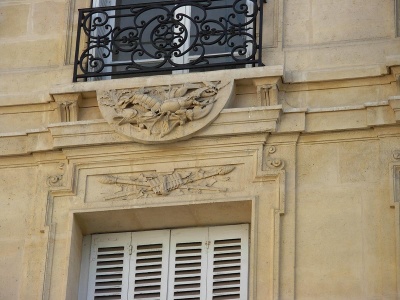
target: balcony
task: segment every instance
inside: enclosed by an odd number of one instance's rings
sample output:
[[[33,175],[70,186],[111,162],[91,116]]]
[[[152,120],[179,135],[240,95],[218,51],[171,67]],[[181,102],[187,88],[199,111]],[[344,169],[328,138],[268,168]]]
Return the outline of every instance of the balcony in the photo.
[[[96,80],[160,74],[183,73],[198,71],[263,66],[261,59],[263,0],[193,0],[191,1],[166,1],[160,2],[148,1],[144,3],[103,7],[96,7],[79,10],[79,16],[73,82],[79,81]]]

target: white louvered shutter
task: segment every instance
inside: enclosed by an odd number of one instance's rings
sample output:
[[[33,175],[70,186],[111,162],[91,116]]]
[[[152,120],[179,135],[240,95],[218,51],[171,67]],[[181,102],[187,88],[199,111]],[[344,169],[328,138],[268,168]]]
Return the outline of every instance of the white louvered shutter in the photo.
[[[131,300],[135,299],[156,300],[167,300],[167,294],[168,268],[170,230],[156,230],[158,231],[138,232],[132,232],[132,252],[130,264],[129,286],[128,299]]]
[[[171,231],[170,252],[168,294],[168,300],[177,300],[181,299],[188,300],[206,300],[207,246],[208,228],[194,228],[192,229],[177,229]]]
[[[126,300],[127,298],[129,266],[129,252],[131,240],[131,233],[117,233],[115,234],[105,234],[93,235],[90,257],[89,268],[88,297],[89,300],[95,299],[98,300]]]
[[[246,223],[242,225],[235,225],[215,227],[209,227],[209,237],[210,243],[208,255],[207,286],[207,300],[219,300],[234,299],[247,300],[248,286],[248,267],[249,227]]]

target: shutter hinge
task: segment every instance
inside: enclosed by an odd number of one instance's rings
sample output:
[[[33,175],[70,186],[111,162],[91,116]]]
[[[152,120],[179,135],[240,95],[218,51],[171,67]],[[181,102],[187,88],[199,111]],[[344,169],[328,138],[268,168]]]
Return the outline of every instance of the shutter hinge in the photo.
[[[211,241],[206,241],[205,244],[207,248],[208,250],[211,243]]]
[[[129,245],[129,255],[132,255],[133,250],[133,246],[131,245]]]

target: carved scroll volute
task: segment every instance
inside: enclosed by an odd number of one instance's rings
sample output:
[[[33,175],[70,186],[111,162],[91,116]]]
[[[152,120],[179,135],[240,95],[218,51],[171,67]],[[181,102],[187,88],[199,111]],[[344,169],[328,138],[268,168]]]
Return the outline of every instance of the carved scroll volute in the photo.
[[[204,128],[216,119],[223,108],[227,106],[233,96],[233,82],[203,82],[201,83],[189,83],[177,85],[118,90],[97,91],[97,95],[100,111],[109,124],[113,126],[116,131],[141,143],[159,143],[176,141],[190,138],[198,131]]]

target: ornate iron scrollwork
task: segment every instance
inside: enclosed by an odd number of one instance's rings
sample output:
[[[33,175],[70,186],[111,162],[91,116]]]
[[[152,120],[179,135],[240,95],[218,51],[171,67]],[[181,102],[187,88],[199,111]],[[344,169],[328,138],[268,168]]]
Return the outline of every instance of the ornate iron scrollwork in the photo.
[[[191,1],[175,1],[153,2],[140,4],[84,9],[79,10],[79,19],[75,60],[74,81],[93,77],[127,75],[189,69],[234,67],[249,65],[262,65],[261,59],[262,1],[254,0],[235,0],[231,2],[226,0],[193,0]],[[86,41],[84,49],[79,48],[82,43],[82,39]],[[256,22],[260,31],[257,37],[256,28]]]

